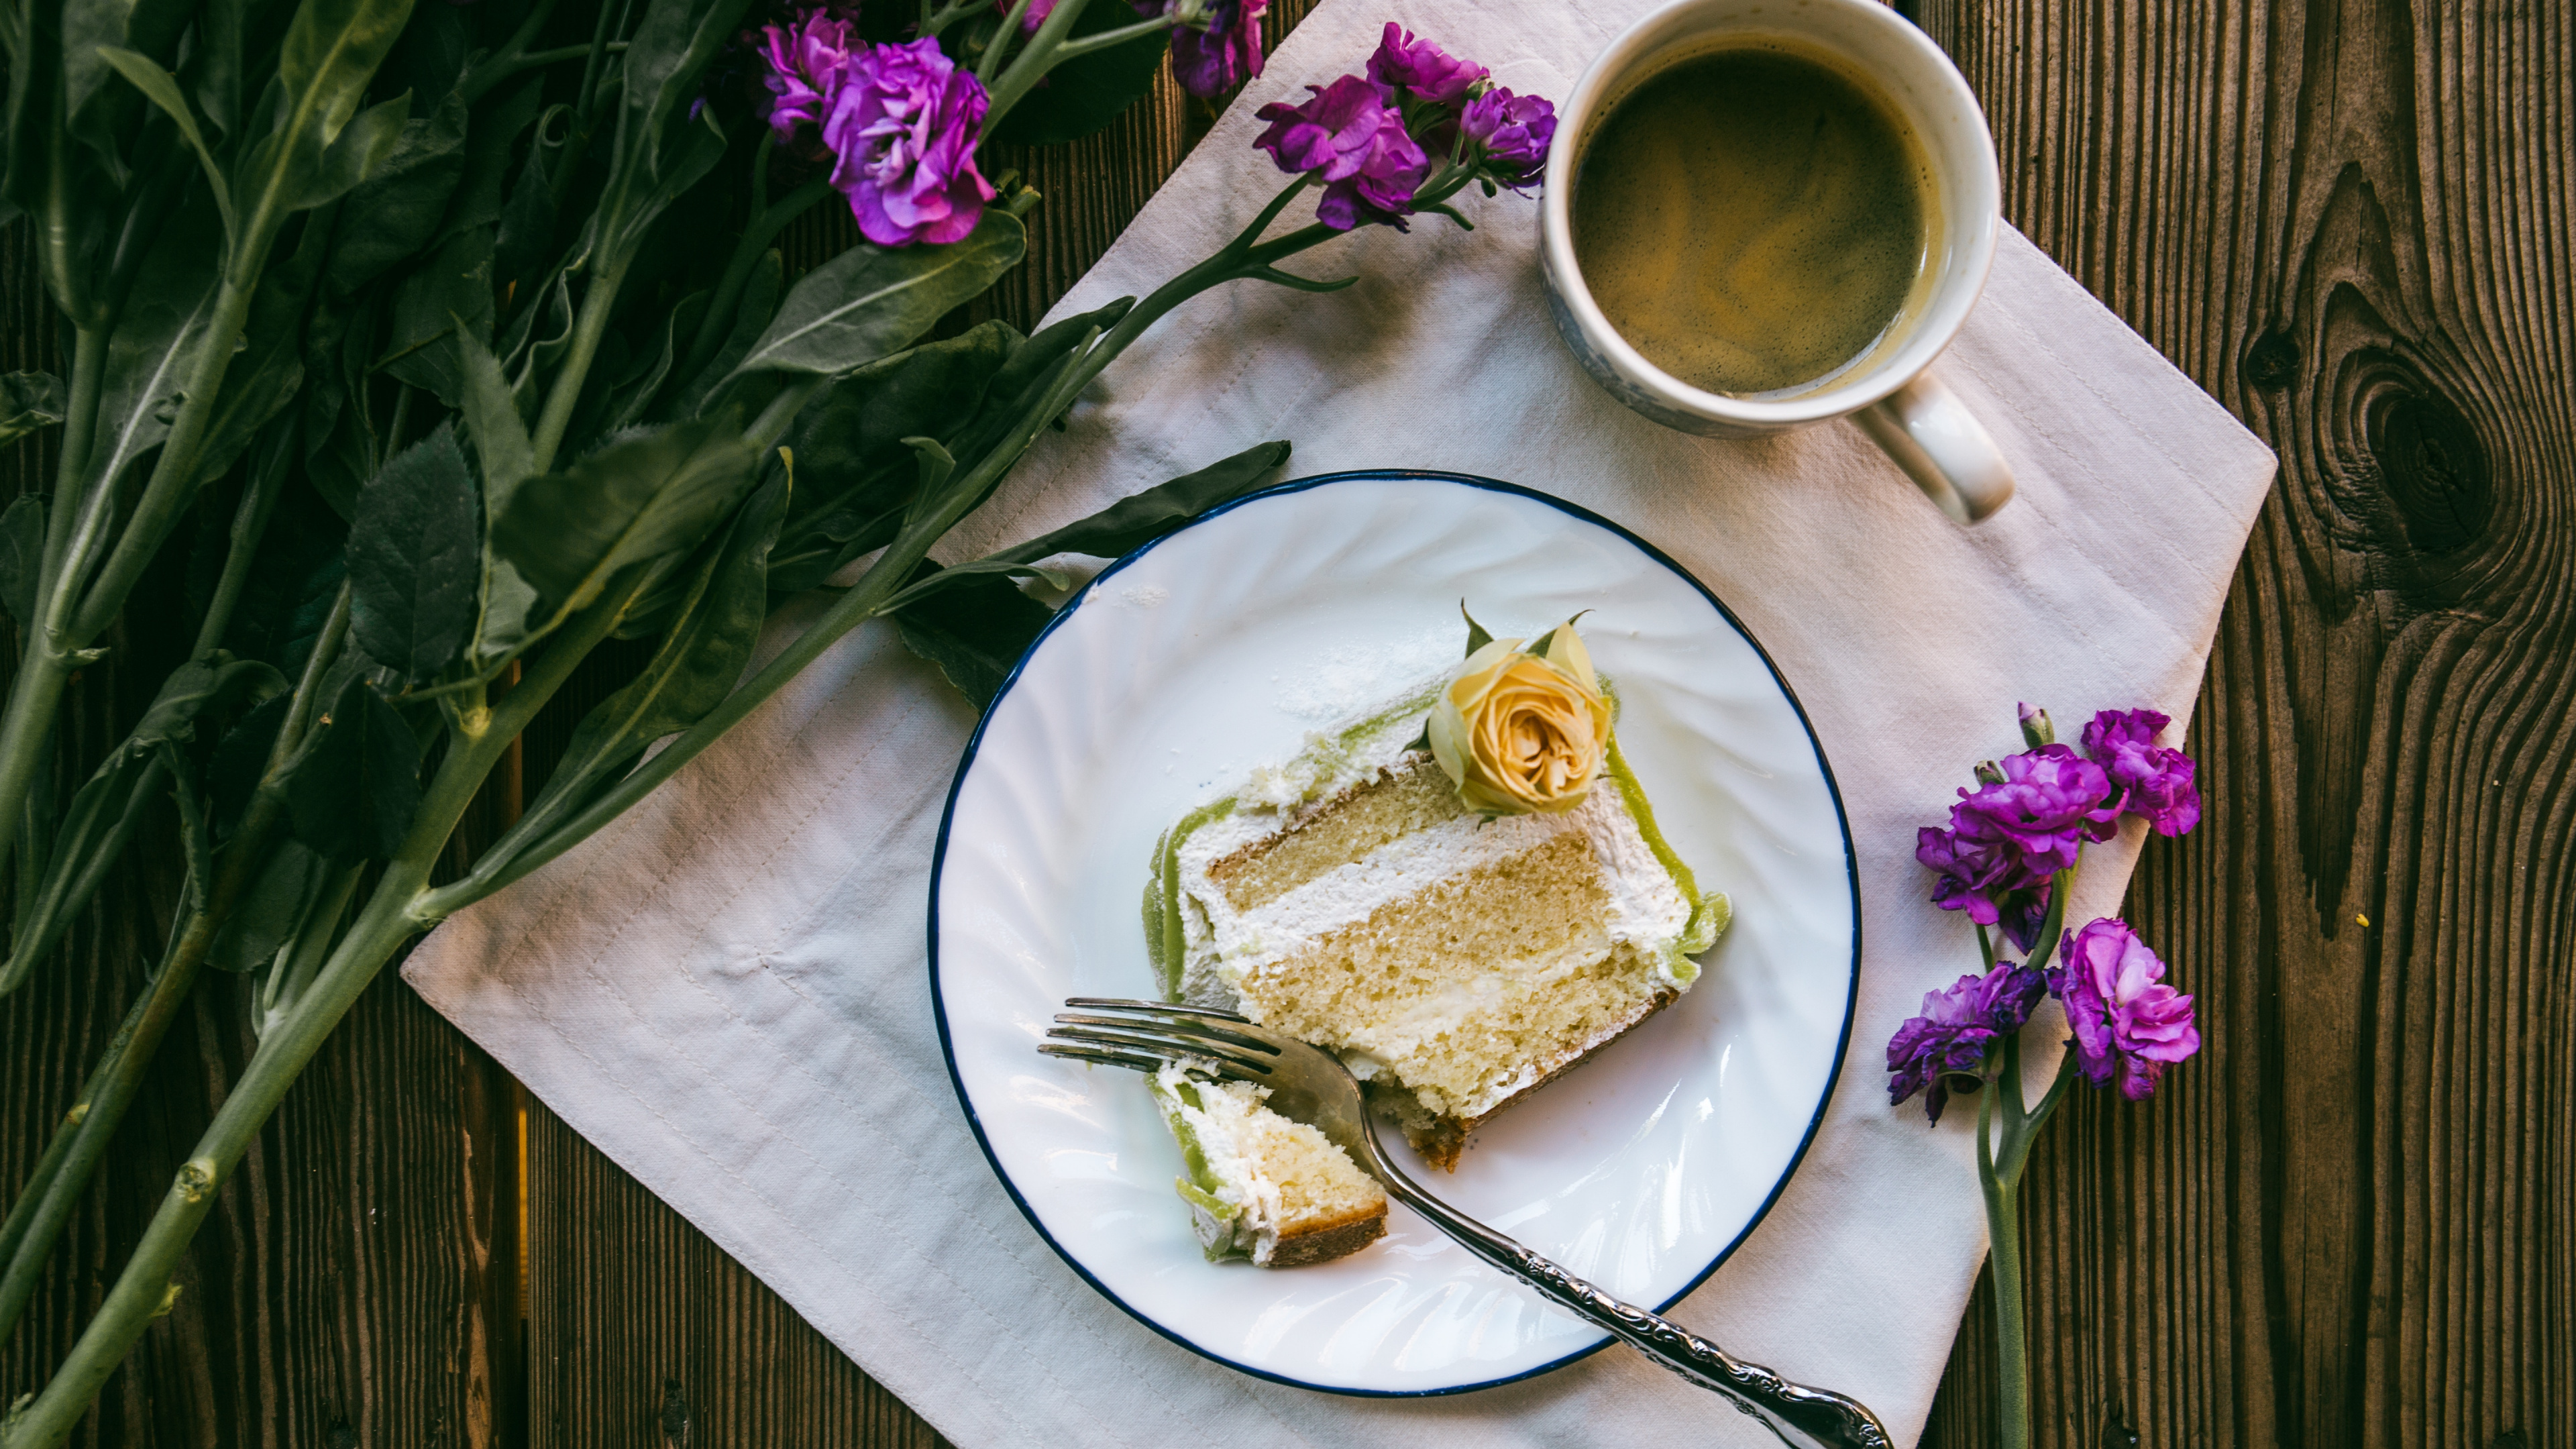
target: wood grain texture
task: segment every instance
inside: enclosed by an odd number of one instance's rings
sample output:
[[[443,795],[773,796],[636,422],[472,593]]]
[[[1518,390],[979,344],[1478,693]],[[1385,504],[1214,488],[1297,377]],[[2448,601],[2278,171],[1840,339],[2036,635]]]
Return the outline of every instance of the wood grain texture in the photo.
[[[2569,254],[2576,120],[2568,7],[2544,3],[2408,4],[2398,0],[1921,0],[1916,12],[1985,99],[2003,159],[2010,218],[2277,449],[2284,466],[2237,575],[2190,735],[2209,811],[2197,835],[2149,847],[2128,911],[2199,1001],[2205,1050],[2144,1107],[2083,1095],[2041,1144],[2024,1193],[2035,1386],[2043,1445],[2576,1445],[2575,951],[2570,951],[2571,851],[2571,507],[2576,498],[2576,271]],[[1991,1440],[1990,1302],[1972,1308],[1927,1445]]]

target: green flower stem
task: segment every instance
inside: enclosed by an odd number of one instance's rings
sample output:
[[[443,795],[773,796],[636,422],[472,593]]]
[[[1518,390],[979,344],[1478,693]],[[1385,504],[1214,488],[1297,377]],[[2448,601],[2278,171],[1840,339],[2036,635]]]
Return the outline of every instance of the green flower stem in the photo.
[[[265,236],[256,248],[260,255],[241,281],[242,268],[228,268],[183,388],[183,400],[142,495],[100,573],[82,592],[81,604],[72,629],[79,647],[107,629],[194,494],[202,446],[226,375],[240,343],[267,249]],[[65,570],[65,582],[78,582],[81,571],[77,566]]]
[[[1009,49],[1012,39],[1018,35],[1032,0],[1014,0],[991,38],[975,70],[976,78],[989,87]]]
[[[166,1304],[174,1273],[222,1184],[300,1074],[359,995],[404,943],[436,919],[419,912],[425,887],[458,821],[511,742],[595,646],[606,639],[650,579],[577,618],[494,708],[494,727],[477,741],[456,741],[425,792],[411,829],[348,931],[307,989],[271,1027],[169,1190],[96,1315],[42,1390],[0,1429],[0,1449],[50,1449],[71,1435],[104,1381]]]
[[[2000,1079],[1981,1097],[1978,1130],[1979,1174],[1990,1232],[1990,1261],[1996,1293],[1995,1317],[1998,1360],[1999,1442],[2003,1449],[2028,1449],[2030,1442],[2030,1397],[2020,1253],[2016,1173],[2009,1178],[1998,1171],[1992,1130],[1998,1113],[2017,1118],[2019,1093],[2017,1037],[2008,1037],[2003,1052],[2004,1064]]]
[[[1051,63],[1058,64],[1177,27],[1178,22],[1174,12],[1167,11],[1164,15],[1066,42],[1058,47]]]
[[[531,54],[525,48],[537,38],[558,0],[539,0],[499,50],[479,62],[456,87],[469,108],[502,80],[525,69],[589,55],[594,47],[585,45]]]
[[[548,394],[533,441],[533,466],[540,475],[550,470],[571,420],[591,364],[606,332],[622,278],[622,269],[597,273],[584,295],[569,349]]]
[[[1056,54],[1089,0],[1062,0],[1023,46],[1018,56],[990,87],[988,108],[983,124],[983,135],[993,134],[1008,113],[1038,82],[1055,62]]]
[[[1990,1234],[1990,1255],[1996,1290],[1996,1344],[1998,1360],[1999,1442],[2003,1449],[2028,1449],[2032,1436],[2026,1311],[2021,1270],[2018,1188],[2038,1131],[2057,1108],[2076,1072],[2073,1052],[2063,1055],[2057,1075],[2035,1109],[2025,1110],[2019,1031],[2004,1037],[1991,1083],[1981,1095],[1978,1123],[1978,1169]],[[2081,843],[2075,864],[2053,878],[2050,905],[2026,965],[2044,971],[2062,931],[2065,912],[2081,866]],[[1994,962],[1993,949],[1987,946],[1989,970]],[[1980,945],[1986,945],[1987,933],[1979,927]]]
[[[175,1021],[224,919],[267,861],[268,844],[283,822],[284,804],[274,790],[262,788],[246,812],[201,912],[174,922],[172,942],[150,989],[115,1037],[32,1179],[23,1186],[0,1238],[0,1342],[7,1339],[28,1304],[50,1254],[140,1084],[162,1038]],[[347,634],[351,606],[349,586],[344,583],[309,656],[266,766],[272,778],[294,752],[317,704],[320,683]]]

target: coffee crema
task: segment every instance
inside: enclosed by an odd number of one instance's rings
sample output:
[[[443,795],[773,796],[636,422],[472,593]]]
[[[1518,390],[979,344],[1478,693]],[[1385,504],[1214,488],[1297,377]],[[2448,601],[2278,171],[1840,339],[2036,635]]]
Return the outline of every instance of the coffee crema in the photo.
[[[1612,327],[1659,369],[1701,390],[1739,396],[1791,393],[1831,381],[1871,352],[1892,328],[1925,273],[1933,212],[1929,165],[1910,127],[1868,87],[1828,64],[1779,45],[1738,43],[1686,58],[1653,75],[1616,103],[1586,144],[1571,205],[1573,246],[1585,284]]]

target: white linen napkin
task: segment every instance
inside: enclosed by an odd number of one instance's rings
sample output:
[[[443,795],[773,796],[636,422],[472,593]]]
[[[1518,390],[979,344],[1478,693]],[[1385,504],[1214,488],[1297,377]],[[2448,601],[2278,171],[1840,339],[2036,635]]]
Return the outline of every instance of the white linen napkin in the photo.
[[[2019,235],[2008,231],[1982,304],[1937,369],[1994,433],[2020,480],[2016,501],[1975,530],[1949,524],[1847,423],[1751,442],[1688,438],[1630,414],[1588,381],[1555,339],[1540,300],[1533,201],[1468,197],[1473,234],[1425,217],[1408,237],[1376,228],[1294,260],[1298,271],[1363,280],[1331,297],[1244,283],[1196,300],[1145,337],[944,552],[970,557],[1270,437],[1294,441],[1291,474],[1387,465],[1482,473],[1571,498],[1656,542],[1730,603],[1801,695],[1839,777],[1860,859],[1866,953],[1848,1065],[1818,1139],[1783,1197],[1741,1250],[1672,1316],[1742,1355],[1869,1402],[1903,1442],[1918,1436],[1985,1246],[1968,1111],[1928,1130],[1917,1103],[1888,1108],[1882,1045],[1927,990],[1976,965],[1963,921],[1929,906],[1914,828],[1941,821],[1973,762],[2017,748],[2016,701],[2049,706],[2069,736],[2095,709],[2147,705],[2186,717],[2242,544],[2276,467],[2268,450]],[[825,1334],[960,1446],[1771,1443],[1736,1410],[1616,1347],[1539,1379],[1460,1397],[1404,1401],[1341,1398],[1262,1382],[1195,1357],[1132,1320],[1068,1270],[1012,1206],[968,1132],[935,1039],[924,964],[927,879],[942,803],[974,712],[880,626],[859,630],[667,786],[576,852],[439,929],[407,962],[406,979],[559,1114],[775,1288]],[[1283,180],[1250,143],[1258,105],[1360,67],[1389,17],[1492,68],[1501,84],[1557,98],[1647,0],[1570,7],[1541,0],[1325,0],[1058,311],[1142,293],[1214,250]],[[2070,920],[2116,911],[2140,840],[2137,826],[2091,857]]]

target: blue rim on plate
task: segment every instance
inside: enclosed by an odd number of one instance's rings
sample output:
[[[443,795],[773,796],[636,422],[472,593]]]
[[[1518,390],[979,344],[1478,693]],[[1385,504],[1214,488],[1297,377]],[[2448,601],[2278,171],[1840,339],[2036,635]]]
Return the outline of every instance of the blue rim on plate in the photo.
[[[1653,1307],[1662,1313],[1699,1288],[1756,1230],[1800,1167],[1831,1105],[1847,1053],[1854,1018],[1862,950],[1862,924],[1856,851],[1835,774],[1803,705],[1767,650],[1718,595],[1662,550],[1623,526],[1577,504],[1518,484],[1472,475],[1417,469],[1345,470],[1290,480],[1227,502],[1115,560],[1063,605],[1013,666],[979,719],[952,778],[934,848],[927,917],[929,984],[941,1052],[969,1128],[1000,1184],[1038,1236],[1091,1288],[1150,1330],[1193,1353],[1255,1378],[1296,1388],[1356,1398],[1432,1398],[1479,1391],[1538,1377],[1588,1357],[1617,1341],[1611,1337],[1527,1370],[1475,1383],[1428,1389],[1373,1389],[1311,1383],[1227,1358],[1165,1327],[1116,1294],[1050,1234],[996,1156],[959,1071],[940,982],[940,894],[957,802],[996,710],[1051,635],[1092,595],[1098,584],[1189,529],[1254,502],[1350,481],[1407,480],[1442,482],[1527,498],[1602,529],[1630,544],[1698,591],[1754,652],[1801,723],[1832,800],[1843,845],[1852,908],[1850,961],[1841,1027],[1823,1092],[1789,1163],[1740,1231],[1684,1287]]]

